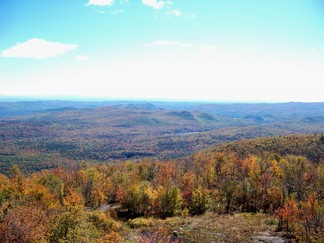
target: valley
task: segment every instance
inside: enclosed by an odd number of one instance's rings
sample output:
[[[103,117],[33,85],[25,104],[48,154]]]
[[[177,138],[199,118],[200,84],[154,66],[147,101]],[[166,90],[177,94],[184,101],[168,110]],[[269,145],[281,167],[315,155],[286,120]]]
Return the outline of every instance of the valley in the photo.
[[[2,173],[8,173],[9,167],[18,162],[25,173],[67,165],[84,160],[95,162],[110,162],[122,160],[134,160],[147,157],[155,159],[168,160],[190,155],[216,144],[243,139],[280,135],[324,133],[324,103],[242,104],[217,104],[162,102],[149,103],[145,102],[82,102],[75,102],[36,101],[26,102],[0,103],[0,107],[6,107],[10,105],[18,116],[8,117],[11,113],[7,111],[7,117],[0,118],[0,166]]]
[[[264,239],[282,242],[294,240],[302,242],[321,242],[323,238],[324,120],[324,103],[296,104],[227,104],[118,102],[103,106],[99,103],[69,103],[70,108],[63,108],[68,103],[44,102],[31,105],[11,103],[15,112],[0,119],[0,235],[1,242],[154,242],[257,242]]]

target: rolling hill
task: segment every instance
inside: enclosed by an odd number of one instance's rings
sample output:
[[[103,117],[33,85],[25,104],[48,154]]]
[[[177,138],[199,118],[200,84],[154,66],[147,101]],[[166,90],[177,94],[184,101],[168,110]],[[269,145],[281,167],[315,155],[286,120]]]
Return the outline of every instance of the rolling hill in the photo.
[[[220,104],[148,102],[90,102],[37,101],[33,102],[14,102],[0,103],[0,107],[8,107],[0,113],[9,116],[0,118],[0,171],[6,173],[12,164],[19,164],[25,172],[57,167],[59,165],[73,163],[84,160],[100,162],[135,159],[149,157],[165,160],[187,156],[216,144],[243,139],[270,136],[311,133],[324,133],[324,107],[324,103],[250,104]],[[11,116],[15,114],[20,114],[20,116]]]

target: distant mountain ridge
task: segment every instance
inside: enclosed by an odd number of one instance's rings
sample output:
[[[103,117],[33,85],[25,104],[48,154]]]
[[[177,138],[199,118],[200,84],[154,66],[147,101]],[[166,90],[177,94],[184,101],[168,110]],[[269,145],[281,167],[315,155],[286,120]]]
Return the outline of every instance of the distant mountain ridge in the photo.
[[[79,109],[112,106],[118,108],[140,109],[149,110],[155,110],[162,109],[174,111],[198,111],[223,116],[227,116],[233,118],[242,118],[259,121],[273,122],[274,121],[286,119],[294,119],[302,117],[313,116],[324,117],[324,102],[304,103],[300,102],[278,103],[213,103],[191,102],[168,102],[146,101],[106,101],[96,102],[92,101],[88,102],[78,101],[65,101],[55,100],[51,101],[47,100],[41,101],[29,101],[7,102],[0,102],[0,117],[9,117],[27,115],[46,112],[51,110],[70,109]]]
[[[140,159],[144,157],[156,158],[166,160],[188,156],[214,145],[235,140],[282,135],[324,133],[324,103],[262,104],[218,104],[184,103],[142,102],[136,103],[124,101],[120,103],[111,101],[107,103],[47,101],[33,102],[20,102],[0,103],[0,112],[8,117],[0,117],[0,171],[7,171],[13,163],[20,163],[24,171],[31,171],[55,167],[59,164],[85,160],[99,162],[134,159]]]

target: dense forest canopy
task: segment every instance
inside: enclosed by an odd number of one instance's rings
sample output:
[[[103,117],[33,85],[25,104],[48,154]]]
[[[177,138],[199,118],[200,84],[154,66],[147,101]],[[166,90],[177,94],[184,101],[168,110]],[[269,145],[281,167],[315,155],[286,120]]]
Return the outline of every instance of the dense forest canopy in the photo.
[[[191,215],[201,215],[207,211],[217,213],[212,215],[234,212],[256,213],[261,212],[276,216],[271,222],[276,222],[278,230],[284,230],[289,236],[304,241],[323,241],[324,181],[323,147],[324,135],[309,135],[255,139],[220,145],[187,158],[164,162],[151,159],[143,159],[136,162],[123,162],[111,164],[101,164],[91,165],[85,162],[76,167],[42,171],[25,177],[18,167],[13,165],[8,176],[1,175],[0,192],[0,241],[5,242],[31,242],[42,241],[59,242],[90,241],[95,239],[100,242],[122,242],[128,238],[136,242],[147,242],[151,240],[158,242],[169,240],[177,226],[166,227],[157,220],[176,216],[185,218]],[[190,230],[184,230],[179,239],[190,241],[194,235]],[[144,232],[131,236],[127,228],[146,227]],[[216,239],[210,235],[208,240]]]
[[[260,236],[314,242],[323,241],[324,160],[324,114],[323,103],[249,104],[220,104],[153,102],[112,102],[94,103],[46,101],[42,102],[26,102],[0,103],[6,115],[0,119],[0,242],[169,242],[172,238],[176,242],[207,242],[214,241],[243,242],[250,241],[252,237],[259,237],[257,230],[274,234],[275,230],[282,232],[279,236]],[[13,110],[6,113],[5,107],[11,105]]]

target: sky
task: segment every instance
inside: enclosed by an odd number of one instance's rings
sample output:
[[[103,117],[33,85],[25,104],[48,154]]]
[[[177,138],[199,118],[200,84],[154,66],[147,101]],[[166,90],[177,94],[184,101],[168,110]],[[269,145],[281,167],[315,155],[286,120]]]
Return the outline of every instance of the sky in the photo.
[[[146,0],[0,0],[0,96],[85,97],[96,97],[113,99],[178,100],[277,102],[300,101],[311,102],[324,100],[324,1],[318,0]]]

